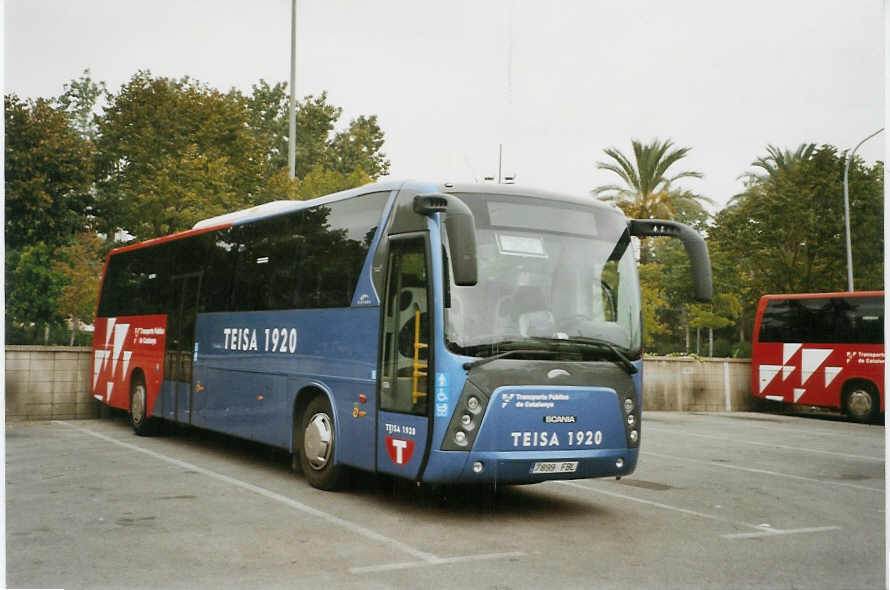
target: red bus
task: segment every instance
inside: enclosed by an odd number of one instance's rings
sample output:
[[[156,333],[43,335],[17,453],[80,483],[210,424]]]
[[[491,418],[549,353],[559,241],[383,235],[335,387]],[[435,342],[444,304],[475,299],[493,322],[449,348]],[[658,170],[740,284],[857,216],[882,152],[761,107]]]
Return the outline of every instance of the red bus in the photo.
[[[874,421],[884,410],[884,291],[838,293],[765,295],[760,299],[754,321],[752,357],[752,393],[756,397],[779,402],[841,409],[849,418],[861,422]]]

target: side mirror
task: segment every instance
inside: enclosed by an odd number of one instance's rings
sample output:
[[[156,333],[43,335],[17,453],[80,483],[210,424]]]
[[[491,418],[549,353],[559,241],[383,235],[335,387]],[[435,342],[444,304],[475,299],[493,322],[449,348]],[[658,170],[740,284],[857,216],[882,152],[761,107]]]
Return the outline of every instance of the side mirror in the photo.
[[[712,298],[712,281],[710,260],[707,246],[700,234],[688,226],[679,222],[663,220],[641,220],[635,219],[629,221],[629,230],[631,235],[638,237],[655,237],[662,236],[676,238],[681,240],[691,261],[696,301],[703,302],[710,302]]]
[[[446,213],[445,227],[451,252],[451,260],[454,280],[457,286],[474,286],[477,282],[477,274],[476,237],[473,214],[469,207],[459,199],[449,195],[438,193],[430,193],[415,196],[414,201],[414,211],[422,215],[431,215],[435,213]]]

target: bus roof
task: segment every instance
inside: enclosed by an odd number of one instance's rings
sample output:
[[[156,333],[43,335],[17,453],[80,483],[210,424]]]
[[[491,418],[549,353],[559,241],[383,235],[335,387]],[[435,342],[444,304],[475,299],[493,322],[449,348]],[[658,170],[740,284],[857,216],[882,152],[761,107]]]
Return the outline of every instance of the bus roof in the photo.
[[[226,224],[238,225],[272,216],[350,198],[364,193],[398,190],[403,186],[404,182],[389,182],[385,183],[374,183],[308,200],[303,201],[295,200],[279,200],[201,220],[194,225],[192,229],[199,229]]]
[[[412,180],[404,180],[370,184],[305,201],[279,200],[205,219],[198,222],[190,229],[136,243],[129,244],[113,249],[108,255],[144,248],[217,229],[248,223],[290,212],[351,198],[362,194],[409,189],[422,193],[429,192],[495,194],[525,196],[578,204],[622,214],[619,208],[588,196],[560,193],[514,184],[478,183],[424,182]]]
[[[598,208],[624,214],[615,206],[598,200],[589,195],[555,192],[523,185],[486,183],[445,183],[438,186],[438,190],[447,193],[477,193],[525,196],[571,203]]]
[[[109,251],[108,256],[121,253],[132,250],[136,250],[191,236],[209,232],[216,229],[223,229],[230,226],[230,223],[220,223],[198,228],[194,228],[134,243],[127,244],[115,248]]]
[[[194,225],[192,229],[202,229],[227,225],[238,225],[277,215],[351,198],[360,194],[406,189],[413,189],[419,192],[471,193],[518,195],[568,202],[596,207],[615,212],[621,212],[617,207],[599,201],[589,196],[560,193],[524,186],[512,184],[478,183],[454,183],[446,182],[436,183],[405,180],[370,184],[305,201],[279,200],[201,220]]]

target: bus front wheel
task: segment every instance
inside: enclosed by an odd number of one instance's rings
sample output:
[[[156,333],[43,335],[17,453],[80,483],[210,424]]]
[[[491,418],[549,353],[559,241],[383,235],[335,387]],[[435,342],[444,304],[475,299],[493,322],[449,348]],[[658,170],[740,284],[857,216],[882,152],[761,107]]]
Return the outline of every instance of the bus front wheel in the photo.
[[[861,382],[855,382],[845,388],[844,392],[843,403],[844,410],[848,417],[853,420],[859,422],[870,422],[874,420],[879,412],[880,406],[877,393],[874,387],[871,383]]]
[[[316,396],[306,407],[301,418],[302,443],[300,449],[300,462],[303,473],[310,485],[319,489],[332,491],[337,489],[341,486],[343,477],[343,467],[335,463],[336,431],[334,425],[333,413],[326,396]]]

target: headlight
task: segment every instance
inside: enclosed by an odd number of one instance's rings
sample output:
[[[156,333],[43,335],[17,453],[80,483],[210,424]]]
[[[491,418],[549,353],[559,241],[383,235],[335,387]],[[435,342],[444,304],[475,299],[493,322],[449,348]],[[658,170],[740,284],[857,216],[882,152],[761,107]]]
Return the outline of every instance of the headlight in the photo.
[[[489,399],[486,394],[467,381],[457,401],[456,409],[450,416],[447,434],[442,442],[442,450],[451,451],[468,451],[473,447],[485,414]]]

